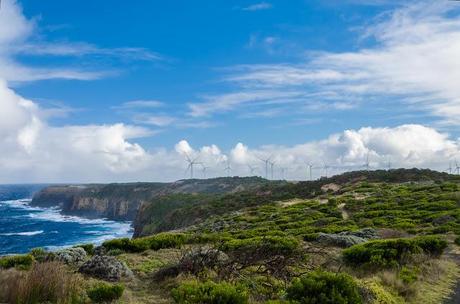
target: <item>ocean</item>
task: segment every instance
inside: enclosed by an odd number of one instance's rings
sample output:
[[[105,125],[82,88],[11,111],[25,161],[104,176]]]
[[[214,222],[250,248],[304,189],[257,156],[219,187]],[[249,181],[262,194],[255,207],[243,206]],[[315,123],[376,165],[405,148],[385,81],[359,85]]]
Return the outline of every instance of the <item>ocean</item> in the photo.
[[[31,191],[17,191],[18,186],[9,192],[8,186],[1,186],[0,193],[0,255],[20,253],[25,253],[34,248],[40,247],[50,250],[54,250],[84,243],[92,243],[99,244],[108,239],[132,236],[133,231],[130,222],[119,222],[103,219],[87,219],[79,217],[62,215],[58,208],[43,208],[31,207],[29,204],[31,200],[32,190],[36,190],[38,186],[32,186]]]

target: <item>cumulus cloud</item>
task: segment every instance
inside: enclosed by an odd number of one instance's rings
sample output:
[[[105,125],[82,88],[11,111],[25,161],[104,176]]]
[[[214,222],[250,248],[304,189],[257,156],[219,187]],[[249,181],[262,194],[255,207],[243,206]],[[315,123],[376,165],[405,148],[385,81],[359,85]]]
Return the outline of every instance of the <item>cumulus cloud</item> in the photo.
[[[153,134],[151,130],[140,127],[122,124],[104,125],[68,126],[58,127],[49,125],[40,107],[35,103],[19,96],[2,82],[0,88],[0,154],[0,182],[98,182],[121,181],[170,181],[186,177],[187,155],[198,162],[195,172],[195,178],[205,176],[198,169],[207,167],[206,177],[225,176],[224,168],[230,163],[233,175],[265,174],[265,165],[260,159],[270,158],[274,169],[273,178],[306,179],[306,163],[314,163],[314,178],[325,174],[324,166],[328,165],[328,174],[336,174],[348,170],[362,169],[368,157],[372,168],[385,168],[390,160],[393,167],[422,167],[445,170],[451,161],[458,157],[460,142],[432,128],[420,125],[404,125],[392,128],[362,128],[358,130],[348,130],[332,135],[325,139],[292,146],[269,145],[258,147],[251,147],[239,142],[227,153],[214,144],[194,148],[187,140],[182,140],[176,144],[173,150],[162,148],[149,151],[135,141]]]

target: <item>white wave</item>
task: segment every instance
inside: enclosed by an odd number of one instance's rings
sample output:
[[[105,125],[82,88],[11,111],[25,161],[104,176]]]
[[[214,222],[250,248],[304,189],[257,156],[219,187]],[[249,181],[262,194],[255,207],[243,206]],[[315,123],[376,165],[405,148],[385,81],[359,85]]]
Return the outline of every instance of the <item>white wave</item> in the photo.
[[[7,205],[12,208],[23,209],[33,211],[39,211],[44,209],[39,207],[30,206],[31,199],[20,199],[18,200],[12,200],[4,201],[0,201],[0,205]]]
[[[41,234],[45,231],[41,230],[37,230],[39,231],[22,232],[6,233],[0,233],[0,235],[5,236],[32,236],[36,235]]]

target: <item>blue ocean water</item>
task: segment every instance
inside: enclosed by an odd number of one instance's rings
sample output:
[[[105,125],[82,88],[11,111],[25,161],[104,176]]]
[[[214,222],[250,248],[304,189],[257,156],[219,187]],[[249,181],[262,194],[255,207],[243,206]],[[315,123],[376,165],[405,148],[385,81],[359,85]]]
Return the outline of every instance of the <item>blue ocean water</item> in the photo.
[[[23,199],[5,200],[0,201],[0,255],[16,253],[24,253],[30,251],[30,249],[40,247],[52,250],[83,243],[94,243],[98,244],[108,239],[122,237],[128,237],[132,235],[131,222],[118,222],[102,219],[86,219],[74,216],[67,216],[60,214],[59,209],[55,208],[42,208],[30,207],[30,198],[21,198]]]

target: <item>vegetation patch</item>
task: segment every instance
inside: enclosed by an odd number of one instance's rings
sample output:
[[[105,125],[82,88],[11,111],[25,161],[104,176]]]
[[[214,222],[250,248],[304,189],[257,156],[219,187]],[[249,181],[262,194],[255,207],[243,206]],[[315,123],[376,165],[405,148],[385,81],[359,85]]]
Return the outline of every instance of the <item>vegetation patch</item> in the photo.
[[[347,265],[355,267],[364,267],[376,268],[395,267],[407,263],[412,260],[412,257],[417,254],[424,254],[435,257],[439,257],[447,246],[447,242],[438,237],[429,236],[406,239],[375,240],[353,246],[343,251],[343,260]]]
[[[335,273],[320,271],[316,271],[294,280],[292,284],[287,290],[287,294],[286,298],[292,302],[289,303],[322,304],[332,304],[341,303],[358,304],[363,302],[359,293],[359,289],[357,284],[351,276],[341,273],[335,274]]]
[[[121,298],[125,289],[123,285],[119,284],[110,284],[101,282],[87,290],[87,294],[90,299],[95,303],[110,303]]]
[[[175,302],[179,304],[244,304],[248,303],[248,296],[247,292],[243,287],[230,284],[225,282],[217,283],[210,281],[204,282],[194,281],[190,281],[182,284],[177,288],[172,291],[172,296]]]
[[[25,270],[29,269],[32,265],[34,261],[34,257],[30,254],[25,254],[27,255],[19,255],[7,256],[0,258],[0,268],[2,268],[6,269],[15,267],[16,268],[20,269]]]

